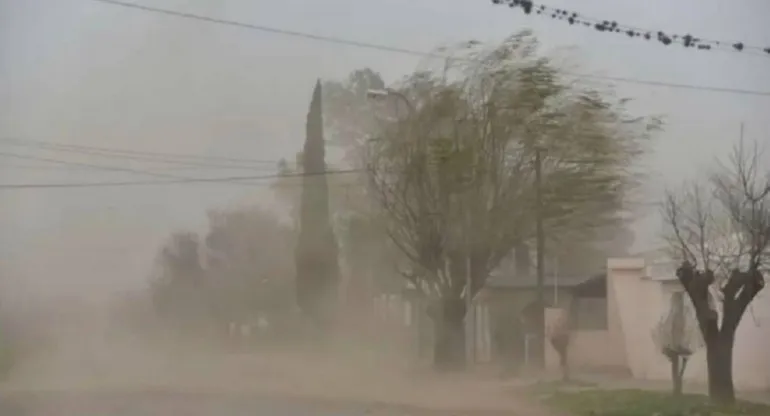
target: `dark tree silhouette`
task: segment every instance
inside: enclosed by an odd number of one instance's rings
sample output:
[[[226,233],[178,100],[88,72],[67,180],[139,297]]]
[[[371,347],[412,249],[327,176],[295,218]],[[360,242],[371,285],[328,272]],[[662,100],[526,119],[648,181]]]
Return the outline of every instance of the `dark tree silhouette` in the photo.
[[[206,304],[206,274],[202,264],[199,239],[195,233],[189,232],[178,232],[171,235],[166,243],[161,249],[156,260],[157,274],[152,281],[152,292],[154,307],[159,316],[170,323],[188,328],[195,325],[200,325],[201,321],[209,317],[209,311]]]
[[[242,207],[235,209],[208,211],[208,229],[202,239],[194,232],[174,232],[159,251],[150,290],[156,313],[172,328],[202,332],[210,329],[219,332],[233,323],[250,324],[260,317],[269,320],[272,327],[277,328],[280,323],[288,323],[295,309],[293,280],[294,264],[292,250],[295,245],[295,235],[291,228],[281,224],[276,216],[258,207]]]
[[[329,207],[328,184],[325,175],[326,170],[321,98],[322,88],[319,80],[314,89],[306,124],[306,139],[302,155],[303,169],[303,181],[300,210],[298,243],[295,254],[297,302],[307,317],[314,321],[319,328],[330,325],[336,302],[337,289],[339,281],[338,247],[329,216]]]
[[[676,273],[695,309],[696,317],[706,345],[708,370],[709,395],[715,402],[727,404],[735,401],[733,377],[733,348],[737,329],[748,306],[766,284],[762,271],[770,238],[770,172],[761,172],[759,152],[756,146],[751,150],[746,150],[741,142],[736,148],[727,167],[723,165],[710,178],[708,186],[695,184],[677,193],[669,192],[663,211],[668,227],[668,238],[674,255],[683,262]]]
[[[265,317],[274,325],[290,315],[294,307],[294,290],[292,282],[294,275],[294,262],[292,251],[296,243],[292,229],[282,224],[275,215],[257,206],[248,206],[225,210],[212,210],[208,212],[209,227],[204,240],[205,246],[206,271],[210,278],[212,290],[210,295],[215,306],[216,318],[222,323],[239,322],[251,322],[258,316]]]

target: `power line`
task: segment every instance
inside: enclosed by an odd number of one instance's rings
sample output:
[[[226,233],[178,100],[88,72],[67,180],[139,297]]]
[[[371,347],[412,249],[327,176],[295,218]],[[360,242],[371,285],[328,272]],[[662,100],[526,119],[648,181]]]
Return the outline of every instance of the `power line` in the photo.
[[[247,165],[242,162],[233,163],[229,162],[223,162],[216,158],[211,162],[206,162],[205,156],[198,156],[193,160],[182,160],[168,158],[188,157],[192,155],[174,155],[167,153],[161,153],[143,152],[141,156],[126,152],[132,151],[83,146],[56,144],[48,142],[33,141],[17,139],[0,138],[0,142],[7,145],[23,147],[31,147],[48,151],[70,153],[114,159],[121,159],[156,164],[180,165],[176,168],[188,169],[197,168],[240,170],[257,170],[257,168],[276,167],[279,161],[253,161],[262,163]]]
[[[170,179],[166,181],[134,181],[112,182],[70,183],[48,184],[0,184],[0,189],[48,188],[96,187],[115,186],[169,184],[218,182],[235,182],[258,179],[275,179],[289,177],[301,177],[328,174],[359,172],[363,171],[359,169],[328,171],[314,174],[292,173],[287,173],[256,176],[237,176],[213,178],[193,178],[156,172],[120,167],[77,162],[50,158],[4,152],[0,152],[0,156],[28,160],[33,160],[69,166],[74,166],[106,171],[116,171]],[[252,183],[239,183],[245,185],[256,185]]]
[[[29,160],[37,160],[69,166],[75,166],[99,170],[126,172],[164,178],[169,180],[148,180],[126,181],[96,182],[50,183],[15,184],[0,184],[0,190],[39,189],[74,188],[117,187],[129,186],[186,184],[205,183],[226,183],[238,185],[258,186],[265,185],[265,183],[252,183],[243,181],[290,178],[299,178],[329,175],[357,173],[365,172],[365,169],[353,169],[331,170],[315,173],[285,173],[251,176],[236,176],[205,178],[193,178],[119,167],[84,163],[26,155],[22,155],[0,152],[0,156],[10,157]],[[582,164],[596,162],[589,160],[567,160],[567,162]],[[344,187],[358,186],[355,184],[335,184]],[[635,206],[651,204],[637,202],[630,204]],[[296,185],[306,185],[301,182]],[[272,184],[282,186],[287,184]],[[658,201],[652,204],[658,205]]]
[[[140,170],[128,168],[112,166],[99,165],[80,162],[67,161],[63,160],[27,155],[13,154],[15,153],[0,152],[0,156],[19,159],[40,161],[59,164],[63,165],[74,166],[110,171],[124,172],[150,176],[162,177],[178,179],[184,179],[175,175]]]
[[[124,172],[164,178],[168,178],[169,180],[102,182],[45,183],[31,184],[0,184],[0,190],[24,189],[59,188],[77,188],[110,187],[149,185],[182,184],[193,183],[230,183],[254,186],[267,184],[265,183],[246,183],[241,181],[249,180],[291,178],[300,178],[310,176],[333,174],[358,173],[365,172],[365,169],[332,170],[314,174],[292,173],[284,173],[256,176],[238,176],[207,178],[193,178],[135,169],[70,161],[65,160],[3,152],[0,152],[0,157],[8,157],[20,159],[39,161],[61,165],[65,167],[79,167],[98,170]],[[575,164],[593,164],[601,161],[597,159],[565,159],[560,162]],[[348,188],[359,184],[344,184],[335,183],[332,185]],[[278,184],[272,183],[273,186],[284,186],[290,184]],[[29,140],[33,143],[53,143]],[[639,202],[630,205],[639,206]],[[305,185],[300,182],[294,185]],[[651,203],[640,203],[644,206]],[[652,204],[658,205],[658,201]],[[127,152],[133,151],[123,150]]]
[[[313,176],[331,174],[358,173],[365,172],[365,169],[334,170],[311,174],[297,173],[284,173],[256,176],[239,176],[204,178],[193,178],[136,169],[86,163],[28,155],[23,155],[12,153],[0,152],[0,157],[7,157],[53,163],[67,167],[79,167],[98,170],[124,172],[170,179],[169,180],[104,182],[47,183],[31,184],[0,184],[0,189],[57,188],[77,188],[123,186],[144,185],[182,184],[189,183],[233,183],[243,185],[262,185],[266,183],[244,183],[245,180],[274,179]],[[593,164],[601,161],[598,159],[564,159],[560,162],[575,164]],[[334,184],[343,187],[353,186],[356,184]],[[281,186],[288,184],[270,184]],[[305,185],[301,181],[298,185]],[[640,205],[636,203],[631,205]]]
[[[255,176],[238,176],[211,178],[184,178],[164,180],[125,181],[119,182],[94,182],[60,183],[20,184],[0,184],[0,190],[23,189],[58,188],[75,188],[108,187],[137,186],[146,185],[188,184],[195,183],[230,183],[240,185],[263,185],[258,183],[250,183],[241,181],[256,180],[275,179],[295,177],[309,177],[342,174],[358,173],[363,171],[359,169],[349,169],[347,170],[333,170],[315,173],[294,173],[278,174]]]
[[[356,169],[327,171],[313,174],[293,173],[284,173],[256,176],[238,176],[207,178],[194,178],[158,172],[107,165],[95,164],[28,155],[4,152],[0,152],[0,157],[7,157],[19,159],[38,161],[57,164],[66,167],[79,167],[97,170],[123,172],[170,179],[165,181],[132,181],[110,182],[47,183],[39,184],[0,184],[0,189],[52,188],[72,188],[143,185],[179,184],[188,183],[223,182],[232,182],[244,185],[263,185],[254,183],[245,183],[241,181],[260,179],[272,179],[313,176],[329,174],[361,172],[364,170]],[[154,154],[150,152],[136,152],[128,150],[119,150],[123,152],[133,153]],[[88,150],[87,146],[73,146],[79,151]],[[45,143],[49,145],[55,145],[51,142],[29,141],[33,143]],[[205,156],[184,155],[187,157],[195,157],[206,158]],[[167,156],[180,156],[174,154],[162,153]],[[115,149],[100,148],[109,151],[118,151]],[[230,159],[243,161],[248,159]]]
[[[249,165],[260,164],[270,164],[275,165],[279,161],[204,155],[185,154],[143,151],[103,147],[67,144],[38,140],[3,137],[0,141],[19,146],[35,146],[45,148],[55,149],[66,152],[102,155],[106,157],[145,159],[160,158],[159,162],[169,162],[169,159],[189,159],[187,160],[174,160],[170,163],[189,163],[193,165],[199,162],[220,162],[227,163],[229,167],[233,163],[241,163]]]
[[[687,34],[675,34],[658,30],[647,29],[621,24],[616,21],[593,18],[577,12],[559,8],[555,8],[542,4],[538,4],[531,0],[491,0],[494,5],[506,5],[513,9],[518,8],[528,15],[533,14],[549,16],[553,19],[564,21],[571,25],[588,27],[604,33],[619,34],[634,38],[657,41],[664,45],[679,44],[687,48],[693,48],[699,50],[719,50],[733,52],[755,51],[770,56],[770,46],[764,47],[746,45],[744,42],[707,39]]]
[[[257,31],[307,39],[324,42],[363,48],[423,57],[461,60],[456,57],[444,54],[427,52],[353,40],[290,30],[211,17],[190,13],[142,5],[115,0],[91,0],[98,2],[128,8],[177,17]],[[692,90],[756,96],[770,97],[770,91],[763,91],[699,85],[646,80],[627,77],[609,76],[561,71],[563,74],[577,78],[594,79],[631,84],[652,86],[686,90]],[[475,61],[469,59],[462,60]]]
[[[153,172],[163,172],[172,171],[176,172],[193,171],[240,171],[263,172],[275,172],[275,168],[265,167],[252,167],[230,166],[207,166],[209,165],[198,166],[194,165],[190,166],[184,165],[182,166],[171,166],[167,167],[153,168]],[[55,171],[66,171],[70,172],[81,171],[89,171],[93,168],[74,166],[52,166],[28,164],[22,164],[0,163],[0,170],[6,171],[11,170]]]

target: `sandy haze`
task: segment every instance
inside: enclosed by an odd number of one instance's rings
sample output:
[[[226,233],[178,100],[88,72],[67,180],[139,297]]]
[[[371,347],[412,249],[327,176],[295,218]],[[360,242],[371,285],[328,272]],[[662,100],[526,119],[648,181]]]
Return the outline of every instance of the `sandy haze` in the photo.
[[[77,307],[62,308],[56,318],[37,326],[39,338],[46,345],[19,363],[0,390],[7,396],[16,398],[45,397],[46,404],[58,397],[90,397],[82,403],[114,397],[117,401],[132,397],[171,398],[203,395],[214,398],[265,398],[296,403],[315,403],[316,408],[339,404],[363,406],[368,409],[393,408],[487,412],[509,412],[524,406],[510,394],[506,394],[500,381],[465,375],[439,375],[410,363],[406,358],[357,346],[352,342],[339,341],[323,349],[294,345],[283,345],[245,350],[192,338],[183,341],[153,332],[152,336],[122,323],[115,313],[115,303],[82,303]]]

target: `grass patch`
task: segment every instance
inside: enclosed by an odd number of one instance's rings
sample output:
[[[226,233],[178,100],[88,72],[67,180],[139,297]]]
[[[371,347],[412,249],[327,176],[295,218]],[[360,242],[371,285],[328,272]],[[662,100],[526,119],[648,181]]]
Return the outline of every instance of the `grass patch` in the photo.
[[[535,387],[541,389],[548,391],[557,391],[569,388],[593,388],[598,386],[598,383],[590,381],[577,379],[572,379],[567,381],[561,380],[557,380],[541,381],[534,384]]]
[[[766,416],[770,415],[770,406],[745,402],[740,402],[729,408],[721,408],[713,406],[708,402],[708,397],[700,395],[685,395],[679,398],[674,398],[670,393],[638,390],[598,390],[592,390],[568,392],[564,391],[555,392],[544,399],[546,403],[555,409],[576,416]]]
[[[555,392],[572,391],[579,391],[596,388],[598,384],[593,382],[575,379],[567,381],[561,380],[556,380],[540,381],[533,384],[528,387],[531,393],[541,396],[554,394]]]

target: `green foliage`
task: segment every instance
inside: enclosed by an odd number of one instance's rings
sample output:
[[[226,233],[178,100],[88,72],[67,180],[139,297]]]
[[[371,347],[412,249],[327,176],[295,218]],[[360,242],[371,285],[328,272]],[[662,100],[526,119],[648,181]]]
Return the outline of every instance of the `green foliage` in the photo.
[[[708,397],[700,395],[684,395],[676,398],[669,393],[637,390],[588,390],[575,392],[557,392],[546,398],[546,403],[567,414],[577,416],[728,416],[757,416],[770,414],[770,406],[745,402],[739,402],[735,406],[725,407],[714,406],[709,403]]]
[[[280,223],[274,215],[258,207],[248,207],[239,209],[209,212],[209,229],[205,238],[206,270],[216,313],[225,319],[239,321],[251,319],[258,315],[271,317],[286,314],[294,306],[292,278],[294,270],[291,252],[296,240],[294,233],[290,228]]]
[[[156,311],[172,325],[191,325],[198,328],[207,323],[249,322],[260,316],[271,318],[285,314],[293,307],[293,268],[292,247],[296,244],[293,230],[279,222],[275,215],[256,207],[246,207],[238,209],[208,212],[209,226],[202,242],[196,233],[180,232],[172,234],[160,251],[157,260],[156,274],[151,283],[151,289]]]
[[[397,269],[394,265],[399,261],[395,248],[388,240],[381,214],[374,207],[371,193],[367,189],[368,182],[365,174],[330,177],[330,203],[337,214],[336,222],[342,255],[352,276],[361,277],[375,273],[380,276],[373,282],[376,290],[392,291],[401,289],[402,281],[394,281]],[[372,100],[368,95],[369,90],[382,90],[387,86],[381,75],[369,67],[352,71],[346,79],[326,81],[323,86],[324,126],[327,142],[340,147],[344,153],[344,163],[355,168],[364,168],[367,162],[368,140],[376,136],[384,115],[400,115],[397,102]]]
[[[444,296],[460,296],[465,286],[465,243],[471,244],[473,292],[480,290],[491,270],[497,267],[517,243],[533,240],[535,212],[543,212],[548,237],[552,242],[590,240],[602,229],[622,223],[622,199],[632,191],[639,180],[633,164],[644,152],[647,140],[659,124],[654,118],[628,116],[625,107],[627,100],[619,100],[574,81],[563,80],[554,64],[537,54],[537,41],[525,31],[493,46],[471,41],[460,46],[438,71],[421,70],[404,79],[398,91],[413,101],[415,112],[407,119],[396,119],[380,127],[379,139],[370,148],[368,163],[373,191],[384,212],[390,237],[419,271],[422,287],[434,288]],[[543,207],[536,208],[533,161],[537,147],[543,150],[542,177]]]
[[[200,321],[204,316],[208,316],[208,312],[202,307],[205,296],[205,273],[200,255],[200,246],[198,236],[191,232],[176,232],[171,235],[160,251],[156,259],[156,274],[151,283],[152,296],[156,311],[164,318],[177,323]]]
[[[376,126],[376,111],[378,106],[367,97],[368,90],[385,88],[385,83],[380,74],[368,68],[363,68],[352,72],[344,81],[328,81],[323,83],[324,128],[327,135],[327,142],[341,146],[345,152],[347,161],[354,165],[361,162],[360,151]]]
[[[400,259],[397,250],[387,239],[382,220],[362,210],[358,212],[351,212],[342,222],[339,232],[342,251],[353,278],[363,278],[367,279],[377,273],[377,278],[372,280],[370,288],[377,293],[401,293],[404,285],[397,266]]]
[[[327,324],[331,316],[339,279],[338,246],[330,220],[328,186],[326,175],[322,174],[326,170],[322,115],[321,85],[319,81],[314,90],[307,118],[306,140],[303,151],[303,184],[300,204],[299,233],[295,253],[297,302],[306,315],[322,324]]]

